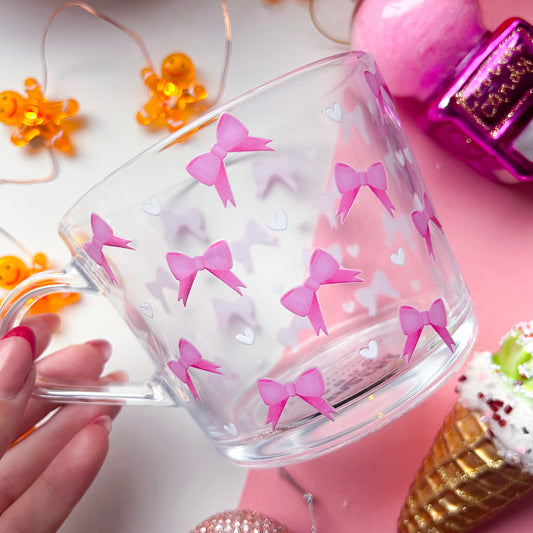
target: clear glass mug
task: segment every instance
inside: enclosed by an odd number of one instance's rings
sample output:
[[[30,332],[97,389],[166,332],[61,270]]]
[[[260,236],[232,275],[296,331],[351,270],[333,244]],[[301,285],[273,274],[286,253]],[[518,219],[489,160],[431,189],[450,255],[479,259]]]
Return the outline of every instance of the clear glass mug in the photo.
[[[266,84],[214,110],[135,157],[88,191],[63,218],[58,229],[73,256],[65,270],[36,274],[11,293],[1,306],[1,334],[17,323],[34,299],[53,292],[84,291],[103,294],[123,317],[155,365],[154,375],[144,383],[38,383],[36,395],[55,401],[184,406],[222,453],[238,464],[272,466],[311,458],[367,435],[414,407],[451,376],[469,353],[477,330],[470,297],[399,123],[390,95],[370,55],[351,51],[313,63]]]

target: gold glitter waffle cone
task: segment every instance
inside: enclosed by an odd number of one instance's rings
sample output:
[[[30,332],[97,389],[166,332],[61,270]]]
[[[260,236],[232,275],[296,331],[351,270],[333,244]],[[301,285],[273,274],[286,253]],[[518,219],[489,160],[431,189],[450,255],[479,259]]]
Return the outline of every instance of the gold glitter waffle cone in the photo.
[[[533,488],[533,477],[518,465],[507,462],[498,453],[489,433],[489,426],[482,421],[480,415],[465,408],[459,401],[446,419],[421,467],[417,473],[398,521],[398,533],[451,533],[466,532],[495,514]]]

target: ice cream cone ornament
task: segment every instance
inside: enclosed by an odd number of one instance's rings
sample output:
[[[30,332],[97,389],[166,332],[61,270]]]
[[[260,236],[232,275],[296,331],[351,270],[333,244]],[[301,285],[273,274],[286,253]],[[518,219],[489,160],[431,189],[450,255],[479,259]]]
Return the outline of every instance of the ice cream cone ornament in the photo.
[[[533,321],[519,323],[503,339],[499,350],[495,353],[481,352],[473,356],[457,387],[459,399],[452,412],[446,419],[421,467],[417,473],[399,518],[398,529],[400,533],[430,533],[467,532],[492,516],[533,488]]]

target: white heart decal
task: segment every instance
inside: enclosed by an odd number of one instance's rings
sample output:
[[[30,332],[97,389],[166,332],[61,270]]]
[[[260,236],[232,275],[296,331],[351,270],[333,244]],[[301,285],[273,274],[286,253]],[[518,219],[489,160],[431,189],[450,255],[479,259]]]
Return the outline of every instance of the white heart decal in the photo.
[[[355,306],[355,302],[351,300],[342,303],[342,308],[345,312],[349,314],[354,312]]]
[[[161,207],[160,203],[159,198],[155,197],[151,197],[150,199],[150,203],[144,204],[143,205],[143,211],[147,214],[153,216],[159,216],[161,211]]]
[[[374,359],[377,357],[378,353],[378,345],[376,341],[374,340],[370,340],[368,347],[361,348],[359,353],[363,358],[368,359]]]
[[[285,231],[287,228],[287,214],[283,211],[278,211],[276,215],[276,219],[267,221],[267,226],[271,229],[275,231]]]
[[[243,344],[247,345],[251,345],[254,343],[255,337],[253,330],[249,327],[245,327],[244,334],[239,334],[235,337],[237,341]]]
[[[154,312],[152,307],[150,303],[146,301],[139,307],[140,310],[145,316],[149,318],[153,318],[154,316]]]
[[[357,254],[358,256],[360,250],[359,245],[355,243],[349,246],[348,246],[346,250],[349,255],[353,257],[357,257]]]
[[[326,108],[325,112],[327,117],[334,121],[335,122],[340,122],[342,118],[342,109],[341,105],[337,102],[331,107]]]
[[[390,258],[392,263],[399,266],[403,266],[405,262],[405,253],[403,249],[404,248],[399,248],[397,252],[396,253],[391,255]]]

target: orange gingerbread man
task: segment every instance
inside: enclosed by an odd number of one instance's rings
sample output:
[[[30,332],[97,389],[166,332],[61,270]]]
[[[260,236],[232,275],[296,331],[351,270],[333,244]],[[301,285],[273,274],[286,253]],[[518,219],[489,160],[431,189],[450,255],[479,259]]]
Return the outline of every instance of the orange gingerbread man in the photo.
[[[176,131],[189,121],[192,111],[191,105],[208,97],[204,86],[195,84],[195,71],[193,63],[188,56],[182,53],[173,53],[166,57],[162,64],[162,74],[159,78],[154,71],[148,68],[142,69],[142,76],[151,93],[151,98],[137,114],[136,119],[142,125],[150,125],[160,123],[166,124],[171,131]]]
[[[29,78],[24,81],[27,98],[14,91],[4,91],[0,93],[0,122],[17,129],[11,136],[11,141],[17,146],[23,146],[40,136],[48,146],[52,146],[62,151],[67,151],[71,149],[71,144],[67,134],[61,126],[61,122],[66,118],[74,116],[77,112],[79,107],[77,102],[72,99],[50,102],[43,96],[39,83],[34,78]]]
[[[23,260],[16,256],[12,255],[8,255],[0,257],[0,288],[10,291],[31,275],[35,273],[41,272],[49,267],[48,259],[46,255],[42,253],[36,253],[33,258],[31,266],[27,266]],[[29,311],[34,314],[39,313],[56,313],[61,307],[79,301],[79,294],[75,293],[53,293],[36,300]]]

